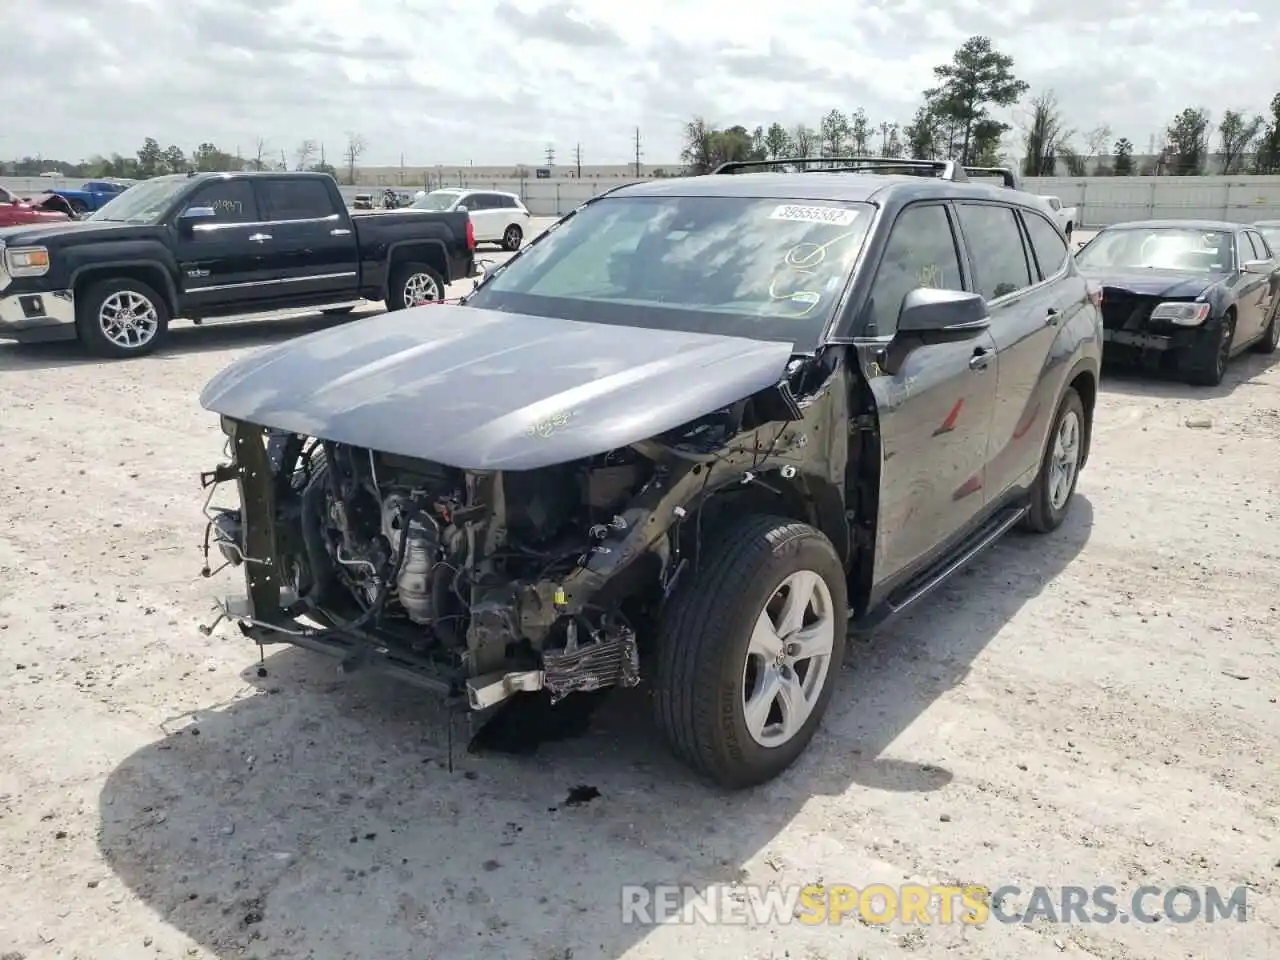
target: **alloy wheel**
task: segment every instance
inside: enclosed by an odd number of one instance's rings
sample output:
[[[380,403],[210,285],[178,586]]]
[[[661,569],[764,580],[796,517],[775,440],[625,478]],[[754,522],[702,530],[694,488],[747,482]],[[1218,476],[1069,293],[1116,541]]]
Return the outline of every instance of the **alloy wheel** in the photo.
[[[430,275],[422,273],[416,273],[410,275],[406,280],[403,292],[403,299],[406,306],[413,307],[441,300],[442,295],[437,283]]]
[[[150,299],[134,291],[122,290],[111,294],[103,300],[98,312],[98,323],[103,334],[112,343],[122,348],[132,350],[145,346],[157,335],[160,325],[159,311]]]
[[[1052,507],[1056,512],[1064,507],[1071,493],[1078,470],[1081,444],[1081,423],[1074,410],[1068,410],[1063,417],[1055,434],[1049,470],[1049,499]]]
[[[793,573],[781,582],[757,617],[750,641],[743,674],[742,701],[747,729],[754,741],[764,747],[780,747],[798,735],[815,709],[831,665],[835,647],[835,620],[831,592],[822,577],[809,569]]]

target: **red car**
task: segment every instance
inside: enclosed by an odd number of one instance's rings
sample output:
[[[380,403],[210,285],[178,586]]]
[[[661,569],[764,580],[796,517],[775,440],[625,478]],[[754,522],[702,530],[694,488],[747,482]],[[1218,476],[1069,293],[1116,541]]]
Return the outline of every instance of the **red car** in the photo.
[[[0,185],[0,227],[69,221],[75,217],[64,199],[56,196],[49,196],[37,201],[19,199],[4,187]]]

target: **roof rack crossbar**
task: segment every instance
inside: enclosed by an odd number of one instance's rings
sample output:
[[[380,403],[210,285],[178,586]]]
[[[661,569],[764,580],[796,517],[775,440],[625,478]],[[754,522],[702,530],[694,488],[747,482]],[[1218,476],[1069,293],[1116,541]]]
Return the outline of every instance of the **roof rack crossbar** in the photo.
[[[1018,187],[1016,176],[1011,169],[1002,167],[991,167],[970,166],[966,167],[968,174],[997,176],[1001,178],[1005,186],[1012,189],[1017,189]]]
[[[964,167],[953,161],[864,156],[838,156],[834,157],[811,157],[764,160],[733,161],[722,164],[712,171],[713,175],[733,174],[773,167],[817,167],[813,172],[857,172],[868,173],[883,172],[885,168],[902,171],[932,171],[941,179],[957,182],[966,182],[967,178]]]

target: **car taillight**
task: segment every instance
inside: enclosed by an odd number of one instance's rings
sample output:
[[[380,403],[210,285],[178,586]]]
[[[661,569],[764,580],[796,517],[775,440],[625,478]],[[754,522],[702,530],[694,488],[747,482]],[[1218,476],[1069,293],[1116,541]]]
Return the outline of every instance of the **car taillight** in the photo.
[[[474,225],[468,216],[466,228],[466,242],[468,250],[474,250],[476,247]]]

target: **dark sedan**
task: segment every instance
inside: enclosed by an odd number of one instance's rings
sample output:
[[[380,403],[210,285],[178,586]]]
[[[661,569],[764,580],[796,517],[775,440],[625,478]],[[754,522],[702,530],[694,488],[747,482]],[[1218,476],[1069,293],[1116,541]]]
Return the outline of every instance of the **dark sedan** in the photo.
[[[1151,360],[1178,371],[1189,383],[1215,386],[1222,380],[1228,360],[1249,347],[1269,354],[1280,341],[1280,261],[1275,244],[1257,226],[1215,221],[1167,220],[1123,223],[1103,229],[1075,255],[1081,272],[1102,285],[1106,359]]]

